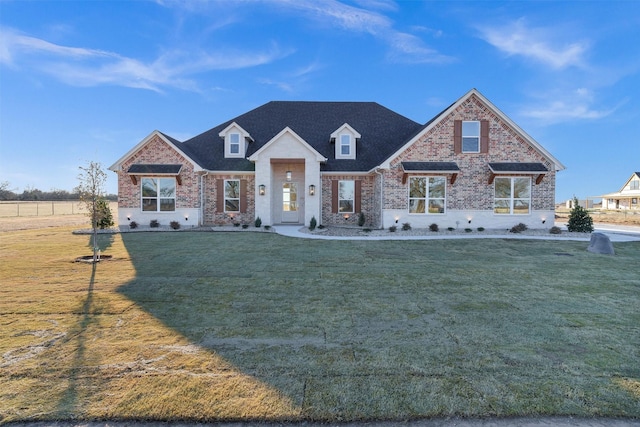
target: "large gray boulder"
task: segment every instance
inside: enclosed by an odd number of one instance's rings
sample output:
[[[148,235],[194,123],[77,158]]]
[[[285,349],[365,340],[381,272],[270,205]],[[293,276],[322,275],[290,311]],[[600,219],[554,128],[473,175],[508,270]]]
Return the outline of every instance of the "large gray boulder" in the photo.
[[[613,246],[608,236],[602,233],[598,232],[591,233],[591,238],[590,243],[587,250],[593,253],[602,254],[613,255],[615,254]]]

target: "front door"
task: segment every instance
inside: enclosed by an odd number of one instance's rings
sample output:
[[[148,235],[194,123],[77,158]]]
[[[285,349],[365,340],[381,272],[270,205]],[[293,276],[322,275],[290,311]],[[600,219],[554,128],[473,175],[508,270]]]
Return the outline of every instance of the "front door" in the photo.
[[[299,223],[299,210],[297,188],[297,183],[293,182],[283,182],[282,187],[282,223]]]

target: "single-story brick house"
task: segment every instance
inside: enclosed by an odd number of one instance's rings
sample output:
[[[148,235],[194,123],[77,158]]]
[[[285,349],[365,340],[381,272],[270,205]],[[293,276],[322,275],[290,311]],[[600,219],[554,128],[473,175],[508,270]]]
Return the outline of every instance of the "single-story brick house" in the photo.
[[[631,176],[625,183],[619,191],[602,195],[602,209],[606,210],[611,209],[611,210],[620,209],[633,209],[635,210],[640,209],[640,172],[634,172]]]
[[[374,102],[269,102],[183,142],[155,130],[110,167],[118,175],[119,223],[123,225],[133,221],[143,225],[157,219],[162,226],[178,220],[182,225],[223,225],[237,222],[251,224],[259,216],[263,225],[292,224],[308,225],[313,218],[323,225],[356,225],[362,212],[367,227],[384,228],[397,224],[409,223],[416,228],[425,228],[434,223],[441,227],[504,228],[523,222],[533,229],[553,226],[556,172],[565,168],[558,160],[476,90],[472,89],[428,122],[419,124]]]

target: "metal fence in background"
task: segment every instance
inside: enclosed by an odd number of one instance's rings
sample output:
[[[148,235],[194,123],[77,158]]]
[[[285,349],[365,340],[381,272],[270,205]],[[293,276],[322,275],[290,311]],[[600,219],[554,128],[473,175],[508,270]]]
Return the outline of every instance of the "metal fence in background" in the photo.
[[[16,217],[39,216],[73,215],[86,214],[87,212],[85,205],[78,201],[4,201],[0,203],[0,217]],[[117,202],[109,202],[112,212],[116,212],[117,206]]]

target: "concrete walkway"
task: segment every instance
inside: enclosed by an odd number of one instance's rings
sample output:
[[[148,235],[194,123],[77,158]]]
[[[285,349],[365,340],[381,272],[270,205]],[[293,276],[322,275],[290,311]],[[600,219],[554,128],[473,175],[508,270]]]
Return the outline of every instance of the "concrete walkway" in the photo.
[[[586,234],[585,237],[568,237],[545,235],[497,234],[491,234],[490,230],[480,234],[439,235],[417,236],[404,236],[400,233],[389,233],[383,236],[369,235],[371,236],[329,236],[318,233],[314,234],[302,232],[302,226],[298,225],[276,225],[272,227],[278,234],[289,237],[313,239],[344,240],[428,240],[451,239],[482,239],[489,238],[512,239],[562,240],[590,241],[590,234]],[[623,242],[640,241],[640,227],[636,226],[621,226],[610,224],[596,224],[593,231],[604,233],[610,238],[611,242]],[[555,225],[562,227],[562,224]]]

